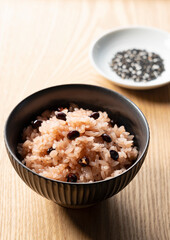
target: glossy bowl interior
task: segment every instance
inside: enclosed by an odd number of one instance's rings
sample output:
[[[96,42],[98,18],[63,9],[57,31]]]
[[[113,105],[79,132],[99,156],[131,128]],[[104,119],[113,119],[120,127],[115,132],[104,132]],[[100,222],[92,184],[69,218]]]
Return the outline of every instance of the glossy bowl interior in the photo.
[[[39,194],[63,206],[75,208],[88,206],[96,203],[114,195],[124,188],[133,178],[139,170],[145,158],[149,143],[149,129],[148,124],[144,116],[137,106],[129,100],[116,92],[100,87],[90,85],[78,84],[73,84],[69,85],[64,85],[48,88],[35,93],[25,99],[17,105],[8,117],[5,128],[5,143],[10,160],[16,171],[25,183]],[[115,119],[118,125],[124,125],[127,131],[135,135],[135,144],[137,145],[139,152],[138,158],[134,164],[124,173],[116,177],[109,179],[92,183],[70,183],[52,180],[41,176],[35,173],[22,164],[17,153],[17,145],[20,140],[21,133],[24,127],[28,125],[30,121],[34,119],[46,109],[53,109],[58,106],[68,106],[68,104],[72,102],[78,104],[80,107],[87,108],[97,111],[97,110],[108,111],[109,117]]]

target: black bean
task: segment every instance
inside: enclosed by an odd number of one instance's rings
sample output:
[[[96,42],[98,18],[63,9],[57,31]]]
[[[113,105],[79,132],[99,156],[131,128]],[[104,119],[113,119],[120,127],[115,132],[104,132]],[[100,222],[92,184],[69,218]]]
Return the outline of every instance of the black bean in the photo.
[[[31,122],[32,127],[35,129],[39,128],[41,126],[42,122],[41,120],[35,120]]]
[[[89,117],[96,119],[98,119],[100,115],[99,112],[93,112]]]
[[[114,150],[110,150],[110,155],[113,160],[118,160],[119,156],[118,152]]]
[[[56,118],[62,120],[66,121],[66,114],[64,112],[60,112],[56,114]]]
[[[116,123],[112,120],[110,120],[110,123],[113,128],[115,124]]]
[[[75,108],[80,108],[74,103],[70,103],[69,107],[68,108],[69,113],[70,112],[74,112],[75,110]]]
[[[63,109],[63,107],[59,107],[58,106],[57,111],[61,112]]]
[[[112,141],[111,137],[107,134],[102,134],[101,136],[103,140],[109,143]]]
[[[67,137],[69,140],[73,140],[80,136],[80,135],[79,131],[75,130],[70,131],[67,135]]]
[[[52,147],[47,150],[47,154],[51,154],[49,153],[55,149]]]
[[[89,165],[89,159],[86,157],[84,157],[77,162],[83,167],[85,167]]]
[[[77,182],[77,176],[75,174],[71,173],[69,173],[69,175],[68,173],[66,177],[67,181],[68,182]]]

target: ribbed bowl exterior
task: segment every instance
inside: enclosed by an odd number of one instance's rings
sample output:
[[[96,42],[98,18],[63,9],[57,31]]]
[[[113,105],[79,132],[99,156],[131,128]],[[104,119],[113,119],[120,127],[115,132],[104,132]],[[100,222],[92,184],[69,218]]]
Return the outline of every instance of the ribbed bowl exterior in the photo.
[[[78,183],[77,184],[73,183],[67,183],[54,181],[40,176],[34,173],[21,164],[12,156],[7,148],[8,155],[13,166],[16,171],[23,181],[31,188],[36,192],[42,196],[64,207],[73,208],[81,208],[90,206],[99,202],[103,200],[111,197],[116,194],[129,184],[129,183],[135,176],[139,170],[145,158],[146,154],[143,157],[139,162],[126,172],[124,174],[112,179],[92,183],[88,184]]]

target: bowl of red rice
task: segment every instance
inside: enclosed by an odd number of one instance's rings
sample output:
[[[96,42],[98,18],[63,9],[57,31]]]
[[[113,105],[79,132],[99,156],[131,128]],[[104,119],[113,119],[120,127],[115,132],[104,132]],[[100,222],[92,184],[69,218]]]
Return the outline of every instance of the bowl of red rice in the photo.
[[[140,109],[131,101],[118,93],[108,89],[91,85],[79,84],[70,84],[51,87],[37,92],[26,98],[15,107],[10,114],[6,122],[4,135],[7,152],[13,167],[21,178],[28,186],[41,195],[64,207],[77,208],[86,207],[95,204],[116,194],[129,184],[129,183],[135,176],[143,164],[148,148],[150,135],[147,121]]]

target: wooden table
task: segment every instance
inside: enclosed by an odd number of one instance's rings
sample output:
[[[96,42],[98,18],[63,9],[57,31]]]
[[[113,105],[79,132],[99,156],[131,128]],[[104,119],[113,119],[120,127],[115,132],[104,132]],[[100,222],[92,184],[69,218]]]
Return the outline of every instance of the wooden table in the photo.
[[[170,216],[169,212],[170,208],[169,201],[170,182],[168,173],[170,172],[170,133],[170,86],[148,91],[141,91],[127,90],[116,86],[99,75],[90,64],[88,54],[91,41],[109,28],[138,24],[157,27],[170,31],[170,0],[117,0],[113,1],[105,0],[7,0],[0,0],[0,73],[1,95],[0,107],[1,111],[0,120],[1,126],[0,137],[1,141],[0,150],[0,240],[61,240],[112,239],[135,240],[139,239],[146,240],[170,240],[169,223]],[[38,195],[25,185],[15,172],[8,158],[3,141],[3,130],[5,121],[9,113],[16,104],[30,94],[40,89],[54,85],[68,83],[88,83],[106,87],[114,90],[126,96],[136,103],[145,115],[149,123],[151,132],[151,138],[149,150],[145,163],[137,176],[124,190],[115,196],[91,208],[80,210],[65,209],[45,199]]]

